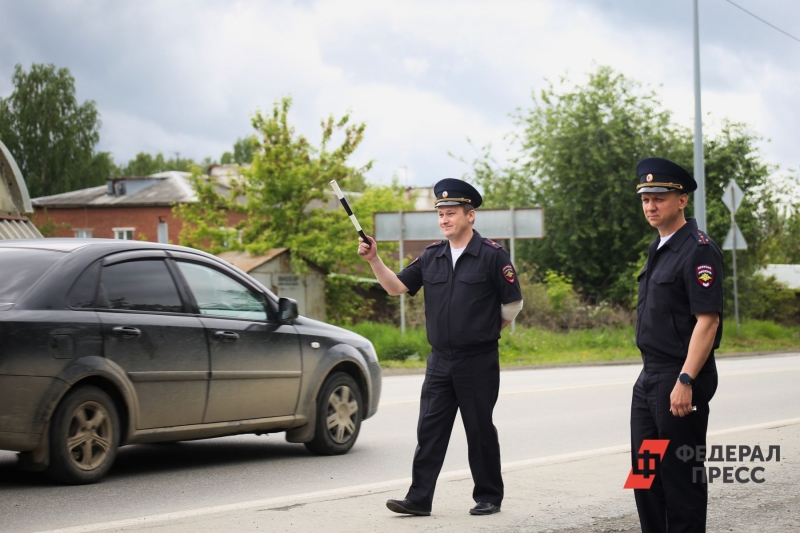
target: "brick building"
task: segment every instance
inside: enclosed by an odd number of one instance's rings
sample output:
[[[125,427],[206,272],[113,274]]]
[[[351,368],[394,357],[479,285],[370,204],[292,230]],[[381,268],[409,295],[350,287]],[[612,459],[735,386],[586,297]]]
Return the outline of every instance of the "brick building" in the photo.
[[[132,239],[145,239],[153,242],[178,243],[182,222],[173,216],[172,207],[176,204],[194,201],[195,196],[189,181],[190,174],[185,172],[167,171],[143,177],[121,177],[108,180],[106,185],[33,199],[34,221],[39,227],[55,225],[55,237],[78,237]],[[220,193],[227,194],[227,180],[236,174],[227,166],[212,168],[212,178],[216,181]]]

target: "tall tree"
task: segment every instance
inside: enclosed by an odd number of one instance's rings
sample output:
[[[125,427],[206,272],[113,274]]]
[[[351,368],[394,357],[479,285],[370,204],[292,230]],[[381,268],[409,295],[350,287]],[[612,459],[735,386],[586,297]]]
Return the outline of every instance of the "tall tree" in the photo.
[[[257,113],[252,120],[259,142],[250,167],[242,170],[242,179],[233,182],[228,196],[220,194],[217,183],[196,173],[192,180],[198,201],[176,206],[176,215],[184,220],[180,243],[216,253],[226,249],[245,249],[256,255],[274,247],[287,247],[292,251],[293,267],[302,273],[308,261],[335,273],[356,275],[362,273],[363,265],[354,252],[357,241],[351,223],[341,209],[329,210],[328,203],[337,201],[331,195],[330,181],[335,179],[344,190],[364,189],[364,174],[371,166],[371,162],[359,167],[353,166],[349,160],[364,138],[364,124],[352,124],[348,115],[338,119],[331,116],[321,121],[322,139],[319,146],[314,146],[303,136],[298,134],[288,120],[292,99],[285,98],[275,104],[270,114]],[[405,198],[399,186],[368,188],[351,200],[365,231],[372,231],[372,213],[378,210],[410,209],[411,205]],[[341,320],[364,315],[364,300],[352,290],[353,281],[346,278],[333,278],[328,284],[329,313]],[[392,246],[381,246],[391,252]]]
[[[221,164],[230,164],[234,163],[242,165],[243,164],[252,164],[254,154],[259,146],[259,142],[257,136],[253,135],[248,137],[238,138],[233,147],[233,152],[226,152],[221,156],[220,161]]]
[[[630,266],[639,260],[643,241],[652,237],[650,228],[642,223],[641,206],[632,194],[638,181],[635,172],[636,162],[648,156],[660,156],[682,161],[685,157],[680,132],[654,93],[641,90],[639,85],[607,67],[600,67],[591,73],[585,85],[569,86],[563,78],[558,86],[551,84],[542,92],[532,108],[518,115],[523,131],[520,138],[522,152],[518,172],[535,181],[534,200],[545,208],[546,238],[532,245],[533,260],[546,270],[555,270],[568,275],[585,294],[594,298],[624,298],[628,292]]]
[[[191,158],[181,158],[179,153],[176,153],[174,158],[166,159],[162,153],[158,153],[154,155],[144,152],[140,152],[124,166],[119,169],[119,174],[125,176],[145,176],[164,171],[171,170],[190,172],[196,163]]]
[[[113,173],[113,163],[108,153],[95,153],[101,122],[93,100],[78,103],[75,94],[75,81],[67,68],[56,69],[54,65],[33,64],[27,73],[18,63],[13,74],[14,91],[6,98],[0,98],[0,138],[7,146],[19,165],[32,197],[54,194],[101,184]]]

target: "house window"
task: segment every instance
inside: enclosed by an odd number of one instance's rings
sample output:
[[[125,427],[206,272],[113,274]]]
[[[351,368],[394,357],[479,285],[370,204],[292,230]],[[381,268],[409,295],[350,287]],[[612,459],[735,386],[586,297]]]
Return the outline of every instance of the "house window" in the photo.
[[[93,234],[92,236],[93,230],[91,229],[76,229],[75,231],[74,229],[75,237],[76,238],[92,238]]]
[[[157,230],[158,242],[161,243],[169,243],[168,232],[168,226],[167,222],[159,222]]]
[[[113,228],[114,234],[114,239],[129,240],[133,240],[133,235],[135,228]]]

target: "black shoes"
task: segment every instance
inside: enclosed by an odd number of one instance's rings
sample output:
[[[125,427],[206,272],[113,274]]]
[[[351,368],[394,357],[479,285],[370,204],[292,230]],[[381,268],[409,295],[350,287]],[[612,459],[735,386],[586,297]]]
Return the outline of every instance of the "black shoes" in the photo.
[[[388,509],[396,513],[423,516],[430,516],[430,511],[407,499],[401,500],[389,499],[386,504]],[[488,515],[498,513],[501,509],[500,505],[479,502],[468,512],[472,515]]]
[[[388,509],[394,512],[402,514],[407,514],[421,516],[430,516],[430,510],[428,510],[407,499],[401,500],[389,499],[386,504]]]
[[[469,511],[471,515],[488,515],[500,512],[501,508],[500,505],[479,502]]]

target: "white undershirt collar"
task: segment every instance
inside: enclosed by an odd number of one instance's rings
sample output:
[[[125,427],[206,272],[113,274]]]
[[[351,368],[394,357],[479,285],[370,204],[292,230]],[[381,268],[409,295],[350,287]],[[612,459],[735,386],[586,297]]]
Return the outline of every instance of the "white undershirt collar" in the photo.
[[[677,232],[674,232],[664,237],[660,237],[660,241],[657,249],[659,249]]]
[[[456,263],[458,259],[466,248],[466,246],[465,246],[461,248],[454,248],[451,243],[450,247],[451,249],[452,260],[453,264],[453,270],[455,267]]]

